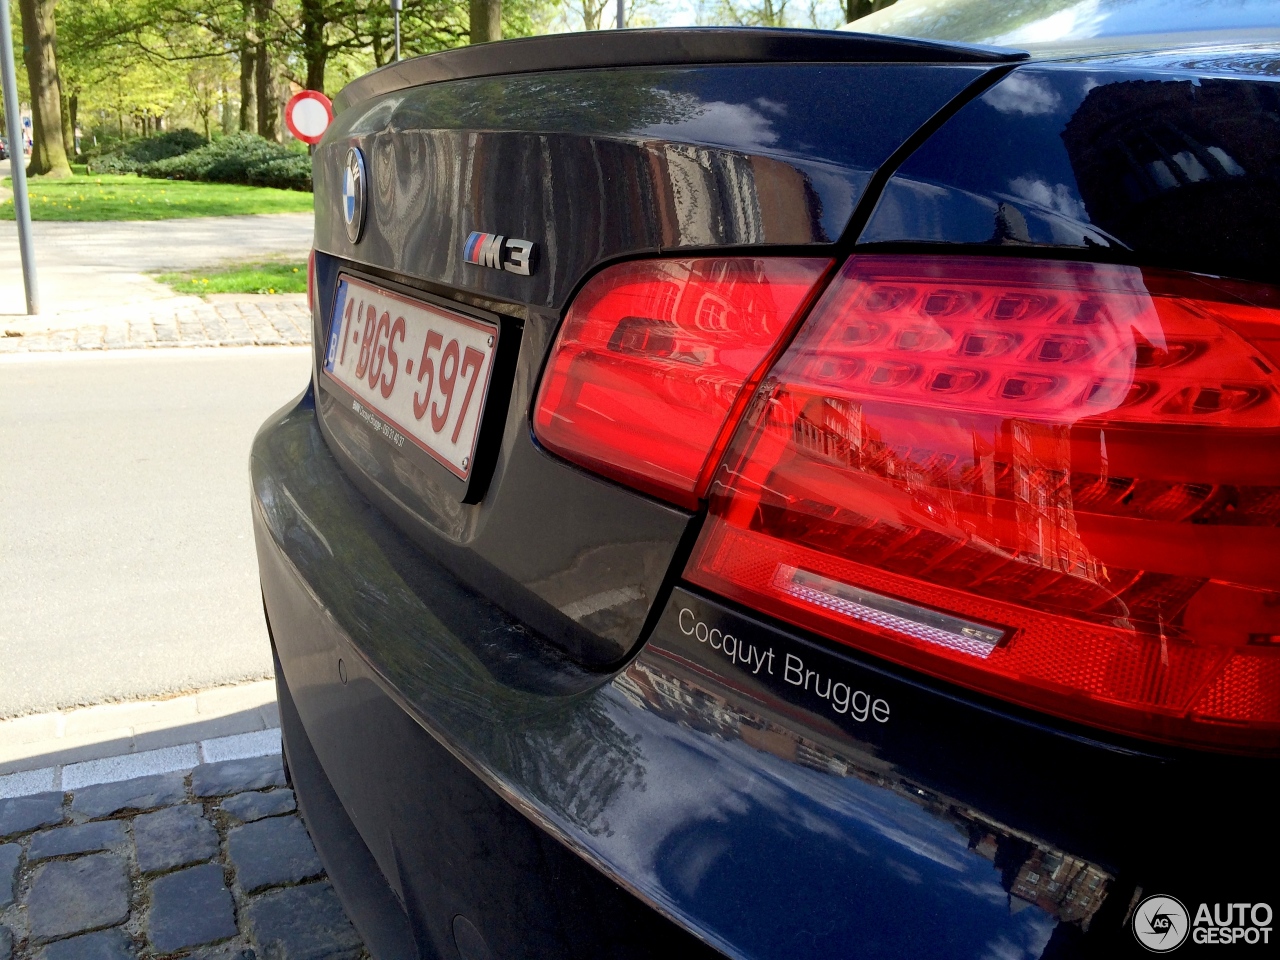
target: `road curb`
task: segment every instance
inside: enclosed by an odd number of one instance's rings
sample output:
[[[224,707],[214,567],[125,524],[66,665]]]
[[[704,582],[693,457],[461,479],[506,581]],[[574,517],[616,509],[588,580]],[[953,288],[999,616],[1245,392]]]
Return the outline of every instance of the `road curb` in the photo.
[[[51,317],[12,319],[4,323],[0,353],[87,351],[171,347],[308,345],[311,341],[311,318],[304,294],[282,294],[207,301],[194,297],[178,297],[112,307],[97,311],[58,314]]]
[[[274,681],[268,680],[214,688],[191,694],[163,699],[121,702],[0,720],[0,799],[59,788],[70,789],[96,782],[109,782],[169,770],[257,754],[252,751],[278,751],[279,714],[276,707]]]

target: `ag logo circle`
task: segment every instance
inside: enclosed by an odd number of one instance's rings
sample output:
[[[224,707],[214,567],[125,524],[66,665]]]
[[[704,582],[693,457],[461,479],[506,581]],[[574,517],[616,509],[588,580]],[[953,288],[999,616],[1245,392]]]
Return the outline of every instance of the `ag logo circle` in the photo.
[[[1175,898],[1163,895],[1153,895],[1141,901],[1134,912],[1132,922],[1132,930],[1139,943],[1148,950],[1157,953],[1166,953],[1174,950],[1186,941],[1190,927],[1190,917],[1184,905]]]
[[[363,155],[359,148],[353,146],[348,152],[343,174],[341,199],[343,216],[349,241],[354,244],[359,242],[363,230],[365,215],[367,187],[367,171]]]

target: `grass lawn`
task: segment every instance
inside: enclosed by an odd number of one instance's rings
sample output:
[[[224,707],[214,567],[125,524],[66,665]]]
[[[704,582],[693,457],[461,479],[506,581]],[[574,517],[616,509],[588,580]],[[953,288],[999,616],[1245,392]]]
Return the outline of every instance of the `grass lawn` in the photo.
[[[240,293],[274,294],[283,293],[304,293],[306,289],[306,262],[267,262],[194,272],[162,274],[157,276],[157,280],[170,286],[177,292],[183,294]]]
[[[134,175],[103,175],[76,176],[63,180],[34,178],[27,181],[33,220],[66,221],[147,220],[241,214],[309,212],[314,208],[311,193],[260,187],[142,178]],[[0,200],[0,219],[14,220],[11,179],[3,180],[5,200]]]

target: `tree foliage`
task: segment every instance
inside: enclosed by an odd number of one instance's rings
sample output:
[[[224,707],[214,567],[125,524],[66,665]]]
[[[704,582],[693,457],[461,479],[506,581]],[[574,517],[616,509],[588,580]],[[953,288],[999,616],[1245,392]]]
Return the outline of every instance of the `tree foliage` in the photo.
[[[781,27],[833,28],[847,22],[852,22],[892,5],[896,0],[696,0],[697,22],[703,25],[717,25]],[[991,0],[979,0],[987,4]]]

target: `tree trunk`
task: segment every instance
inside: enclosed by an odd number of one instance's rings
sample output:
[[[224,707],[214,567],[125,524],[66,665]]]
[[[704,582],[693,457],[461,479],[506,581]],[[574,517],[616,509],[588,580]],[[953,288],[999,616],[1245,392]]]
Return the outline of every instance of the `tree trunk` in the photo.
[[[846,22],[853,22],[872,13],[893,5],[896,0],[846,0],[845,10],[846,14]]]
[[[31,97],[33,150],[27,173],[31,175],[46,175],[54,177],[70,177],[71,173],[63,131],[60,85],[55,58],[56,30],[54,15],[54,0],[19,0],[23,30],[24,50]]]
[[[63,140],[69,159],[75,156],[75,149],[74,126],[71,118],[70,99],[64,91],[60,97],[60,121],[62,129]]]
[[[254,81],[256,48],[247,42],[242,45],[240,52],[240,95],[239,128],[241,132],[254,132],[256,119],[254,92]]]
[[[270,58],[270,51],[267,39],[269,18],[274,0],[254,0],[255,28],[257,43],[255,70],[258,131],[259,135],[270,140],[277,140],[277,107]]]
[[[230,98],[229,98],[225,80],[220,80],[219,85],[219,99],[218,103],[219,117],[219,124],[222,134],[228,134],[232,132],[233,121],[230,106]]]
[[[239,130],[246,133],[254,132],[256,124],[256,109],[254,96],[256,49],[256,35],[251,25],[253,11],[251,0],[241,0],[241,10],[245,36],[239,47],[240,73],[240,103]]]
[[[470,40],[471,44],[502,40],[501,23],[501,0],[470,0]]]
[[[306,74],[305,84],[307,89],[324,92],[325,73],[328,53],[324,40],[324,33],[326,22],[323,0],[301,0],[300,9],[302,24],[302,43]]]
[[[265,42],[260,42],[257,51],[255,70],[258,135],[270,140],[277,140],[277,107],[268,46]]]
[[[72,134],[72,144],[74,145],[75,132],[78,128],[78,93],[71,95],[68,99],[69,115]]]

